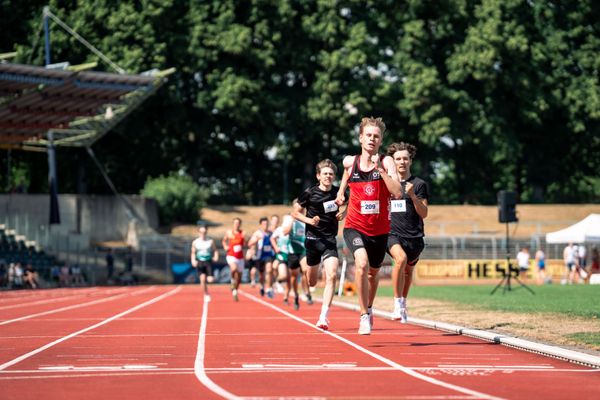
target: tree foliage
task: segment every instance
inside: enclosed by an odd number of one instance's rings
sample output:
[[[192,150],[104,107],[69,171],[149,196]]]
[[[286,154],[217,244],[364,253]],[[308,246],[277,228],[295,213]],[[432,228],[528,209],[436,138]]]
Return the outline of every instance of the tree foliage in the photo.
[[[199,186],[190,176],[173,173],[169,175],[147,180],[141,192],[146,197],[155,199],[159,206],[159,215],[161,224],[166,225],[178,222],[183,222],[192,223],[197,221],[199,217],[199,212],[205,206],[208,195],[207,189]]]
[[[51,10],[131,74],[154,68],[178,68],[166,86],[95,146],[94,150],[121,191],[136,192],[144,185],[145,178],[176,170],[186,171],[194,180],[211,189],[211,202],[262,204],[291,199],[314,180],[314,164],[325,156],[339,162],[344,155],[357,152],[357,126],[361,116],[383,116],[389,128],[385,143],[402,140],[414,143],[419,148],[413,172],[432,182],[433,203],[494,203],[498,189],[517,189],[523,202],[579,202],[600,200],[600,179],[598,173],[600,102],[600,4],[592,0],[573,2],[526,0],[426,0],[264,1],[209,0],[198,2],[167,0],[122,1],[100,0],[94,2],[50,0]],[[19,62],[42,63],[42,46],[33,47],[40,22],[41,4],[3,1],[0,25],[9,35],[2,38],[0,51],[19,50]],[[88,160],[71,152],[59,152],[59,183],[63,192],[76,190],[84,179],[90,192],[107,190]],[[53,61],[96,62],[95,56],[55,25],[52,31]],[[34,166],[41,164],[39,157],[27,155]]]

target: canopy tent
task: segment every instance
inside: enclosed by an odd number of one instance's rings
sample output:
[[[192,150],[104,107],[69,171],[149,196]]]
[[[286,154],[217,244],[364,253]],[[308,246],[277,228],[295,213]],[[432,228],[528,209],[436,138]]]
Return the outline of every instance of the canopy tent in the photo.
[[[577,223],[559,231],[551,232],[546,234],[546,243],[569,243],[600,242],[600,214],[591,214]]]

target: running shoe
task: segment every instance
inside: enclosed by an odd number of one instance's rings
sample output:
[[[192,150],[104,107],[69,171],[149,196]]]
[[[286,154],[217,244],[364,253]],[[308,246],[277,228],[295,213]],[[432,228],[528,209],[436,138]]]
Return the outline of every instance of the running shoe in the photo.
[[[211,296],[207,294],[207,295],[204,296],[204,302],[207,303],[211,301]]]
[[[269,288],[266,293],[268,298],[273,299],[274,297],[273,289],[271,288]]]
[[[284,304],[289,305],[289,303],[288,298],[286,298],[283,300]]]
[[[327,331],[329,327],[329,322],[327,318],[320,317],[316,324],[316,326],[320,329]]]
[[[312,297],[313,296],[309,295],[307,297],[307,303],[308,305],[312,305],[313,303]]]
[[[295,297],[294,304],[294,309],[297,310],[298,310],[300,306],[299,303],[299,298],[297,297]]]
[[[263,298],[265,293],[264,287],[261,286],[260,289],[260,294]]]
[[[407,308],[405,307],[401,308],[400,309],[400,322],[403,323],[407,323],[407,317],[408,319],[407,312]]]
[[[359,335],[370,335],[371,331],[371,328],[369,314],[363,314],[360,316],[360,320],[358,332]]]
[[[280,282],[276,282],[275,286],[277,293],[283,294],[285,290],[284,289],[283,284],[282,286]]]
[[[235,288],[232,292],[234,301],[237,301],[235,302],[239,301],[238,296],[237,290]]]
[[[402,316],[401,315],[401,306],[397,303],[395,303],[394,308],[394,310],[392,314],[392,320],[401,320]]]

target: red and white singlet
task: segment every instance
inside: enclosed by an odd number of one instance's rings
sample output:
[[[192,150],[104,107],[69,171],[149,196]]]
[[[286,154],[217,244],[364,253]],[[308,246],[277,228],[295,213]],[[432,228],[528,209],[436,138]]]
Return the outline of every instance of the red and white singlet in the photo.
[[[353,164],[350,173],[348,184],[350,188],[350,195],[347,215],[345,223],[345,228],[350,228],[355,229],[369,236],[376,236],[390,233],[390,193],[383,179],[380,175],[379,170],[375,168],[369,171],[360,171],[360,156],[355,156]],[[383,161],[384,156],[379,157]]]
[[[229,247],[227,252],[227,256],[232,256],[238,259],[244,259],[243,251],[244,239],[244,234],[243,230],[238,232],[233,232],[233,237],[229,239],[229,244],[228,242]]]

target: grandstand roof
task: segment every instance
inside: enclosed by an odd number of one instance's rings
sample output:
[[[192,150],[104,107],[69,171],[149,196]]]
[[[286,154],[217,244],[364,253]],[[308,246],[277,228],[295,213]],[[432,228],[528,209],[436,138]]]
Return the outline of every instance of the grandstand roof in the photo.
[[[130,75],[88,71],[58,70],[35,66],[7,63],[0,63],[0,148],[18,148],[26,150],[44,150],[47,145],[47,133],[52,130],[55,146],[88,147],[105,134],[160,87],[166,80],[165,76],[173,71],[156,72],[152,75]]]

